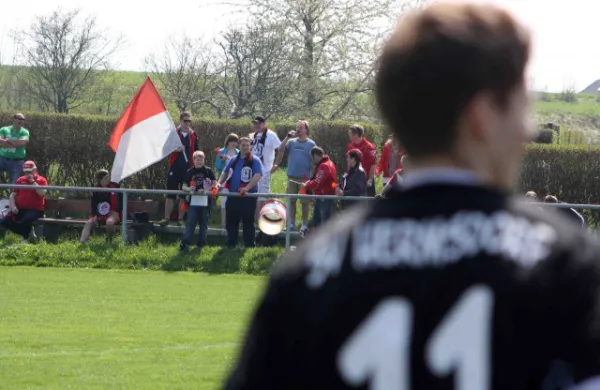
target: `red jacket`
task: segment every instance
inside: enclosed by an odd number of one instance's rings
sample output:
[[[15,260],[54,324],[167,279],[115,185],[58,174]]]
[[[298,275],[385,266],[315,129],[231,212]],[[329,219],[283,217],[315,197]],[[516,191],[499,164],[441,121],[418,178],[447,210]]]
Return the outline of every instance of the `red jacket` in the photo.
[[[387,178],[390,177],[389,172],[389,165],[393,152],[393,148],[391,140],[388,140],[384,145],[382,152],[381,158],[380,158],[375,171],[375,174],[383,173],[383,177]],[[405,153],[402,147],[397,154],[397,162],[396,169],[402,168],[401,162],[401,158]]]
[[[357,149],[361,151],[362,155],[361,164],[368,178],[370,173],[371,168],[377,163],[377,151],[375,146],[365,138],[363,137],[360,143],[354,143],[352,140],[347,146],[347,152],[353,149]]]
[[[184,142],[188,142],[190,143],[189,147],[189,151],[188,162],[190,169],[194,165],[193,158],[193,153],[200,148],[199,147],[197,136],[195,132],[190,129],[188,136],[184,141],[184,139],[180,130],[181,129],[177,129],[177,132],[182,142],[185,146]],[[178,155],[183,152],[174,152],[169,155],[169,166],[173,166],[173,165],[177,159]]]
[[[324,156],[316,167],[313,175],[309,181],[305,185],[306,190],[310,191],[315,195],[334,195],[337,186],[336,182],[337,176],[336,168],[334,164],[328,156]]]

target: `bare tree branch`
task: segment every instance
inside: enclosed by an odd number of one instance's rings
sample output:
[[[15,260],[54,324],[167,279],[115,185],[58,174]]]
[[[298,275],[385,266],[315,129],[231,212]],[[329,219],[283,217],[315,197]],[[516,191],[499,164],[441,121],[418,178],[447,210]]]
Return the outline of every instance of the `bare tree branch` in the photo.
[[[29,29],[17,31],[13,37],[21,44],[23,51],[23,61],[27,68],[22,70],[18,76],[24,83],[28,94],[44,106],[50,106],[54,111],[64,113],[85,103],[85,95],[88,89],[93,83],[98,70],[107,68],[110,58],[122,44],[122,38],[111,39],[107,37],[107,32],[98,27],[95,17],[89,16],[78,24],[79,10],[65,11],[58,9],[49,15],[37,17]]]

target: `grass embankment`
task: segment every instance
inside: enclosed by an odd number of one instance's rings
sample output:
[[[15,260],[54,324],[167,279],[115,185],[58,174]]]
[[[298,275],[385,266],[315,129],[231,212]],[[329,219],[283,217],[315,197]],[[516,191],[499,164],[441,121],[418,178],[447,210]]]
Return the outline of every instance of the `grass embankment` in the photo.
[[[67,269],[41,269],[0,267],[0,389],[58,390],[67,389],[185,389],[213,390],[220,387],[237,354],[247,320],[264,285],[264,278],[239,275],[210,275],[206,274]]]
[[[206,272],[215,274],[230,273],[239,273],[257,275],[267,275],[271,265],[285,249],[280,247],[241,249],[243,248],[230,249],[219,247],[206,247],[201,251],[193,249],[186,253],[179,253],[177,244],[162,244],[152,238],[135,245],[123,246],[117,238],[113,243],[107,243],[102,237],[94,238],[84,245],[74,240],[65,240],[53,245],[43,242],[35,244],[22,244],[16,236],[8,235],[0,244],[0,266],[22,266],[107,269],[129,269]]]

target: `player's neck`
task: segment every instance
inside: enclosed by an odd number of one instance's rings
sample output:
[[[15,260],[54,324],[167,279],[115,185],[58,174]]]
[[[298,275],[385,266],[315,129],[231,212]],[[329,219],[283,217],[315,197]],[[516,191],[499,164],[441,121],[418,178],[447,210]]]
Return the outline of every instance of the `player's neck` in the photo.
[[[449,173],[451,172],[465,176],[471,176],[474,182],[482,185],[505,189],[505,185],[495,179],[495,175],[492,169],[488,169],[488,165],[483,161],[477,161],[474,159],[454,157],[455,156],[437,156],[433,157],[428,157],[425,159],[411,158],[410,167],[406,169],[408,175],[415,176],[434,174],[436,170],[441,176],[445,172]]]

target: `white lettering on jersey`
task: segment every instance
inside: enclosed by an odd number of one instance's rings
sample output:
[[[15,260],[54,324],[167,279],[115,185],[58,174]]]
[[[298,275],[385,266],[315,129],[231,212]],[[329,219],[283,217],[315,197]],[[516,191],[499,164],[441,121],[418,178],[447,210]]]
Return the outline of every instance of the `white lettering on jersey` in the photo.
[[[321,235],[316,238],[306,256],[306,261],[309,267],[309,271],[306,277],[305,282],[309,288],[317,288],[321,287],[328,277],[337,275],[340,271],[348,241],[349,235],[339,235],[333,238],[333,239],[325,235]]]
[[[353,238],[352,264],[355,270],[360,271],[375,268],[390,268],[398,266],[429,267],[445,265],[482,252],[491,256],[502,256],[530,267],[550,254],[550,245],[557,237],[556,231],[548,224],[530,221],[522,217],[516,216],[504,211],[489,215],[479,212],[460,212],[454,215],[450,219],[439,217],[421,220],[410,219],[390,220],[373,220],[355,228]]]

